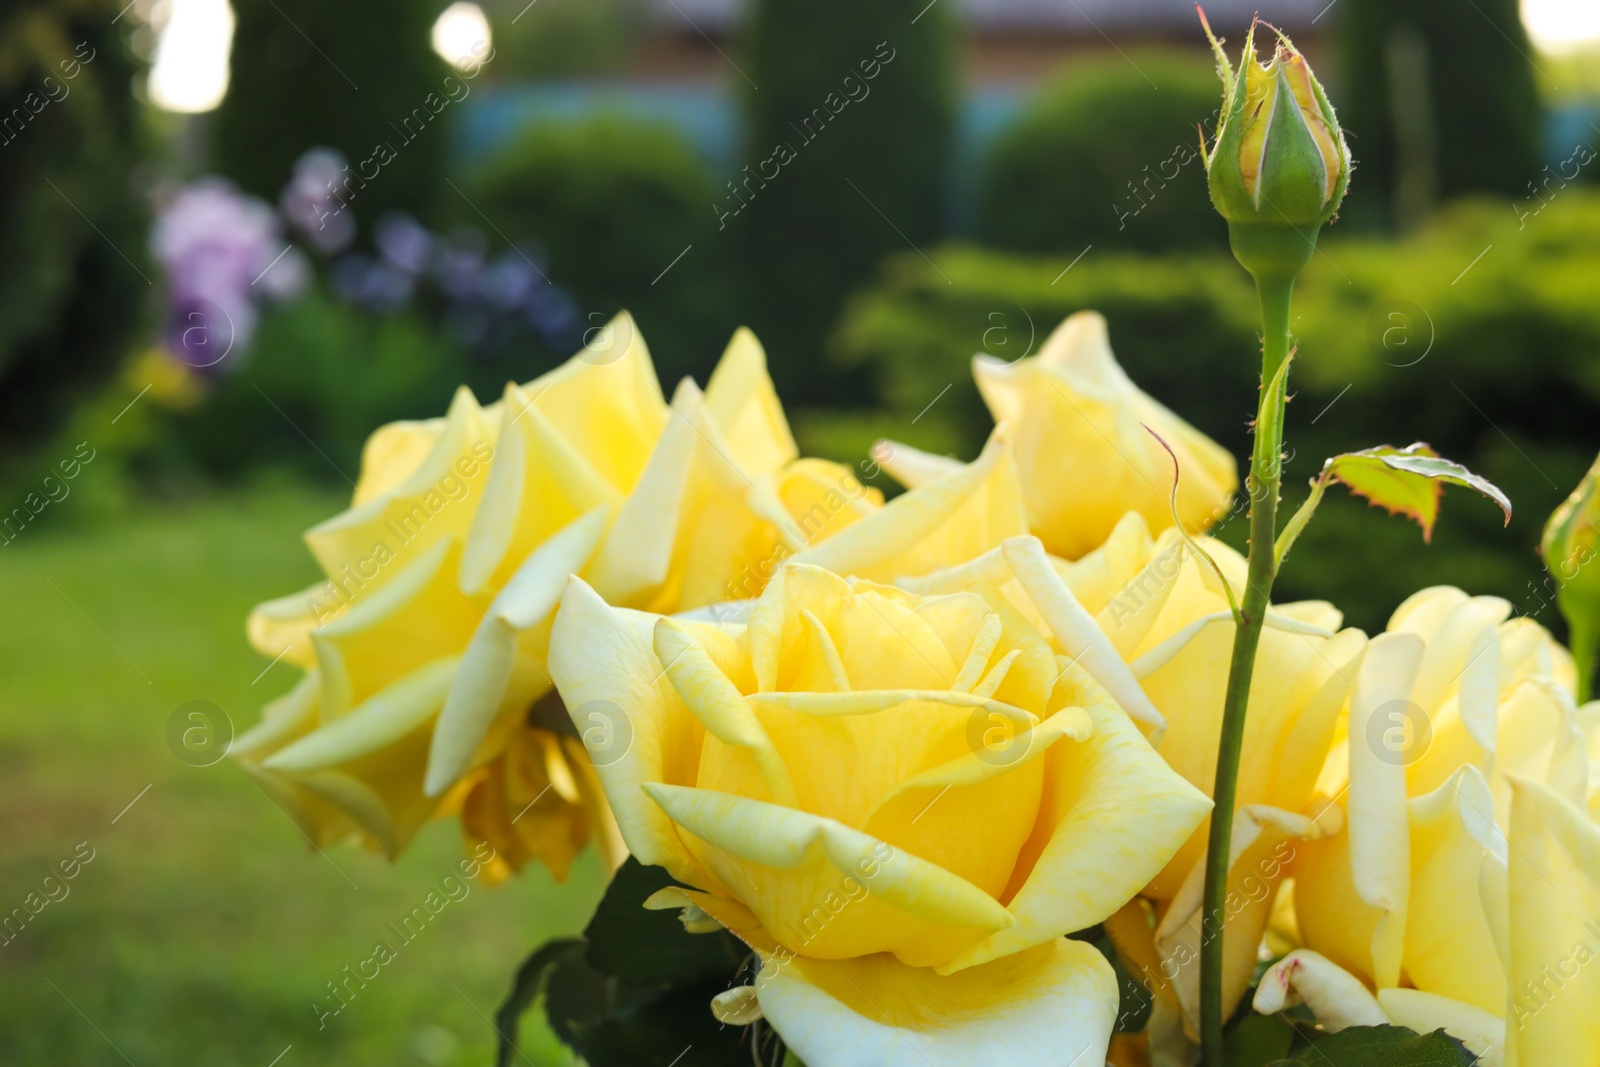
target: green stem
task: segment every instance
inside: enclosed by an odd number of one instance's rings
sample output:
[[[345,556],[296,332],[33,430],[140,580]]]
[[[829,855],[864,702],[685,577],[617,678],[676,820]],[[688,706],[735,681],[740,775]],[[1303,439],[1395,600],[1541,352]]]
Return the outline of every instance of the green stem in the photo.
[[[1224,937],[1223,925],[1236,786],[1253,669],[1277,568],[1275,548],[1277,513],[1281,486],[1282,432],[1287,378],[1277,374],[1290,352],[1289,319],[1291,292],[1298,265],[1293,270],[1261,269],[1255,272],[1263,326],[1262,381],[1248,489],[1250,494],[1248,577],[1236,630],[1224,703],[1207,852],[1201,934],[1200,1008],[1203,1061],[1207,1067],[1223,1067],[1223,1025],[1230,1006],[1223,1003]]]
[[[1600,613],[1591,612],[1571,612],[1567,614],[1570,648],[1576,665],[1577,677],[1577,701],[1580,706],[1593,698],[1594,674],[1597,656],[1600,656],[1600,627],[1596,620]]]

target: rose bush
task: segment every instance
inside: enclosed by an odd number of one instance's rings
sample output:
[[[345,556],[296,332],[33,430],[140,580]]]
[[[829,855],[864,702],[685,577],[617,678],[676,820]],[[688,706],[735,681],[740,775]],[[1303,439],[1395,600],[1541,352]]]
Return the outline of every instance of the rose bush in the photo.
[[[1464,1042],[1486,1066],[1600,1062],[1600,823],[1600,702],[1574,706],[1572,658],[1532,619],[1511,619],[1508,602],[1443,587],[1421,591],[1400,606],[1362,665],[1346,711],[1347,739],[1336,751],[1319,788],[1347,812],[1346,832],[1304,845],[1293,865],[1293,905],[1280,925],[1301,945],[1271,968],[1254,997],[1257,1009],[1272,1012],[1304,1000],[1327,1030],[1393,1022],[1424,1033],[1441,1026]]]
[[[754,983],[718,998],[723,1017],[740,1023],[764,1016],[803,1060],[819,1067],[1030,1062],[1103,1054],[1117,1010],[1117,982],[1103,955],[1063,936],[1105,920],[1170,860],[1207,812],[1205,797],[1164,764],[1105,686],[1009,606],[974,592],[922,596],[792,562],[781,569],[742,621],[695,622],[613,607],[588,583],[572,580],[551,636],[550,669],[579,728],[592,716],[627,723],[620,751],[614,734],[592,735],[591,754],[625,842],[641,862],[662,866],[685,887],[658,893],[652,906],[683,908],[687,926],[718,923],[741,937],[765,962]]]

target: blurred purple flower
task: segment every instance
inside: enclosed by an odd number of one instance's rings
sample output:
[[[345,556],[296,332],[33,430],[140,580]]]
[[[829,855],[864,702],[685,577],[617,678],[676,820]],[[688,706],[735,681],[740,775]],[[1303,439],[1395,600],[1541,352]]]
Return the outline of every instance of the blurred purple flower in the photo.
[[[499,255],[483,273],[479,283],[479,293],[488,302],[505,311],[514,311],[524,306],[532,296],[535,289],[546,284],[545,279],[537,269],[515,251]]]
[[[414,282],[410,276],[387,263],[362,254],[354,254],[342,258],[335,264],[332,274],[333,286],[340,296],[354,304],[385,313],[400,310],[410,299],[414,290]]]
[[[341,154],[330,148],[313,148],[304,153],[296,162],[290,179],[280,194],[280,204],[283,214],[293,228],[307,239],[317,251],[325,255],[336,253],[347,247],[355,238],[356,226],[354,215],[344,210],[345,205],[338,195],[347,164]]]
[[[284,268],[280,258],[288,259],[276,217],[265,202],[242,194],[229,181],[207,177],[179,190],[157,216],[150,239],[152,253],[166,276],[169,305],[167,336],[174,355],[193,365],[210,365],[220,359],[215,339],[223,321],[227,321],[225,351],[248,344],[257,321],[253,300],[260,295],[290,295],[294,286],[304,282],[303,274],[297,280],[293,265],[264,291],[253,288],[269,267]],[[202,333],[212,335],[201,350],[196,348]]]
[[[420,275],[427,268],[437,243],[437,238],[408,214],[388,214],[379,221],[374,232],[374,241],[379,253],[388,264],[410,275]]]
[[[472,230],[456,229],[447,237],[435,263],[435,275],[445,293],[455,299],[466,299],[476,295],[485,260],[482,235]]]

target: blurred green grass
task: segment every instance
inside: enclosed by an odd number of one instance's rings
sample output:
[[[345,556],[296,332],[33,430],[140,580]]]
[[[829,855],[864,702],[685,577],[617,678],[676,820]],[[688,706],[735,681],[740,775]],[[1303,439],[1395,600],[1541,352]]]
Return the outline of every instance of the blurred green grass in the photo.
[[[492,1016],[520,959],[541,940],[581,929],[600,890],[598,866],[588,853],[564,888],[539,869],[496,889],[479,884],[405,945],[387,929],[456,869],[462,850],[454,823],[432,825],[395,865],[350,845],[315,854],[281,813],[227,760],[203,769],[185,765],[166,746],[166,720],[186,700],[207,699],[226,709],[237,731],[255,723],[261,703],[289,688],[297,671],[281,664],[271,668],[244,643],[243,620],[253,602],[309,584],[316,572],[297,535],[343,503],[324,491],[277,484],[177,506],[146,505],[84,525],[40,524],[0,550],[0,915],[9,914],[83,841],[96,851],[60,900],[49,904],[0,951],[0,1062],[7,1065],[203,1063],[217,1067],[299,1067],[306,1064],[451,1066],[492,1062]],[[314,1004],[382,939],[399,954],[321,1030]],[[570,1062],[551,1037],[525,1024],[520,1046],[533,1067]]]

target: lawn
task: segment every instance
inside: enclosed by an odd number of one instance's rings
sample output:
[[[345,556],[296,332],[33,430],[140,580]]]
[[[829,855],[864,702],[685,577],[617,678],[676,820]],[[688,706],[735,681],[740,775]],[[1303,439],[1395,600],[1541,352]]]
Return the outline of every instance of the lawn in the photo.
[[[387,928],[454,872],[462,851],[454,824],[432,826],[395,865],[349,844],[318,855],[259,790],[226,760],[205,768],[187,765],[167,745],[168,719],[187,700],[211,700],[242,730],[256,721],[261,704],[289,688],[297,671],[257,656],[245,643],[242,621],[253,602],[307,585],[316,575],[298,533],[342,503],[322,491],[278,485],[178,506],[140,505],[130,514],[85,525],[39,524],[0,550],[0,811],[4,811],[0,914],[56,896],[0,949],[0,1064],[21,1065],[205,1064],[211,1067],[458,1065],[491,1063],[491,1016],[519,959],[540,940],[581,928],[600,885],[591,853],[562,891],[540,870],[496,889],[474,884],[469,895],[448,907],[336,1015],[320,1020],[315,1003],[330,1000],[327,985],[392,937]],[[567,1061],[548,1035],[523,1032],[524,1060],[538,1067]],[[44,884],[63,860],[77,876]]]

